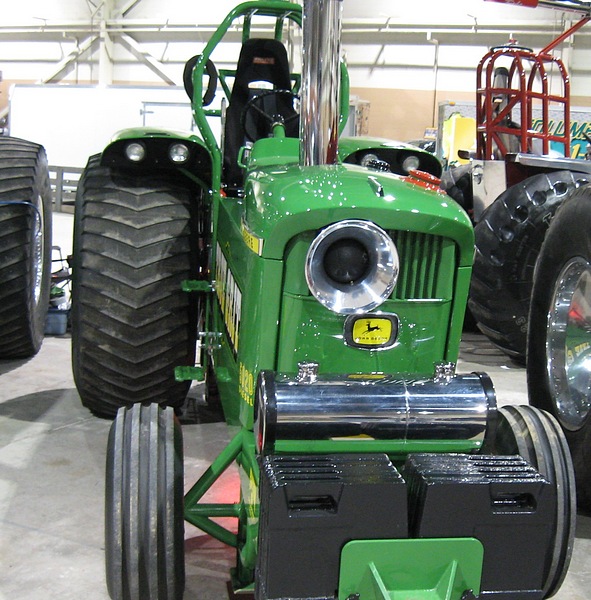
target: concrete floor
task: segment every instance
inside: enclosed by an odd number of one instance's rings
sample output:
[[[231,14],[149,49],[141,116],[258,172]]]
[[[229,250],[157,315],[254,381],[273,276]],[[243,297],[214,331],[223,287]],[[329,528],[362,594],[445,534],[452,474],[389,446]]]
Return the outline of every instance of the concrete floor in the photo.
[[[38,600],[47,598],[65,600],[106,600],[108,596],[104,582],[103,501],[105,449],[110,422],[96,418],[81,406],[71,375],[69,335],[47,337],[39,354],[29,361],[0,361],[0,600]],[[187,585],[185,597],[200,600],[221,600],[226,597],[225,584],[234,561],[234,552],[188,524],[186,528],[186,559]],[[459,372],[488,371],[496,387],[499,405],[527,403],[524,370],[510,362],[480,335],[466,335],[462,348]],[[184,426],[186,481],[193,483],[228,440],[228,433],[223,422],[204,422]],[[591,518],[579,515],[576,539],[571,567],[557,600],[589,600],[591,585]],[[58,214],[55,219],[57,238],[65,254],[69,251],[71,235],[71,217]],[[229,471],[227,485],[233,486],[236,474]]]

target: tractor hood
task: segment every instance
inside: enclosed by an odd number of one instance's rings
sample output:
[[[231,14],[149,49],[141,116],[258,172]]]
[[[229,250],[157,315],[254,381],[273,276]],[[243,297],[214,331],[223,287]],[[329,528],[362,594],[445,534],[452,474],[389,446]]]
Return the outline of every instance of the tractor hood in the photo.
[[[320,229],[330,224],[346,219],[359,219],[372,221],[384,229],[413,231],[447,237],[454,240],[458,246],[459,266],[471,266],[473,257],[473,227],[465,211],[446,194],[414,183],[410,179],[351,165],[325,165],[305,167],[291,165],[251,171],[245,189],[245,215],[243,224],[246,234],[259,240],[259,252],[264,258],[281,259],[286,245],[291,238],[303,231]]]

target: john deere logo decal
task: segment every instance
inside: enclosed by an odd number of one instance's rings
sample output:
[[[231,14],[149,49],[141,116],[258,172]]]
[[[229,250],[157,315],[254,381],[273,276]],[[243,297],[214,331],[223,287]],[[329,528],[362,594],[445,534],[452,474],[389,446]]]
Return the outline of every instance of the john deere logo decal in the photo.
[[[353,315],[347,318],[345,325],[344,337],[347,345],[358,348],[375,349],[381,349],[390,347],[395,343],[398,333],[398,317],[393,314],[378,314]]]

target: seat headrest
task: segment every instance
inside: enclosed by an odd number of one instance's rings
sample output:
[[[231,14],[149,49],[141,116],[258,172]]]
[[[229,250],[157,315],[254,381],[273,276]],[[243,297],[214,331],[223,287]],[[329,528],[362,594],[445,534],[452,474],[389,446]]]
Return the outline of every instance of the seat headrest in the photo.
[[[291,89],[290,72],[286,48],[280,41],[273,39],[266,39],[252,38],[245,41],[242,47],[236,70],[236,74],[231,95],[237,94],[247,100],[249,84],[256,81],[265,81],[273,84],[275,89]]]

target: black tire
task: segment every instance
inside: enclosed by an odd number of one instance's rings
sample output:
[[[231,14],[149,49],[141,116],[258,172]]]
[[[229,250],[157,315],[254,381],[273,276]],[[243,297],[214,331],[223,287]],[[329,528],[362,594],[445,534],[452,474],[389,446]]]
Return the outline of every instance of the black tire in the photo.
[[[527,327],[535,263],[548,227],[558,207],[577,187],[580,183],[588,181],[588,176],[568,171],[559,171],[551,173],[535,175],[508,189],[487,208],[475,228],[475,256],[469,301],[470,309],[481,331],[500,349],[518,362],[525,363]]]
[[[51,274],[51,205],[52,199],[47,162],[44,147],[21,139],[0,136],[0,358],[27,358],[37,353],[42,344],[49,301]]]
[[[473,164],[467,164],[447,169],[442,173],[440,187],[464,209],[473,221],[474,206],[473,201],[473,189],[472,178]]]
[[[567,443],[558,423],[550,414],[530,406],[506,406],[498,409],[498,421],[494,439],[487,452],[497,455],[520,455],[542,475],[556,487],[556,508],[553,526],[554,542],[550,548],[544,576],[543,598],[549,598],[560,588],[570,564],[574,540],[576,520],[576,497],[574,471]]]
[[[175,382],[174,367],[194,364],[199,297],[182,291],[182,280],[198,278],[200,270],[197,237],[197,191],[189,182],[185,184],[179,175],[140,173],[132,175],[100,166],[98,157],[91,157],[80,182],[76,200],[72,302],[72,358],[74,378],[83,404],[98,415],[113,417],[120,407],[143,402],[149,402],[178,407],[184,400],[191,382]]]
[[[559,210],[549,229],[539,257],[534,280],[529,326],[527,364],[527,375],[530,403],[553,414],[562,426],[572,454],[576,476],[579,507],[587,512],[591,510],[591,376],[589,362],[591,355],[591,187],[583,187],[575,192]]]
[[[181,600],[185,583],[184,558],[183,471],[182,432],[172,408],[163,409],[154,404],[121,409],[111,427],[108,441],[106,471],[105,522],[106,575],[109,594],[113,600]]]

